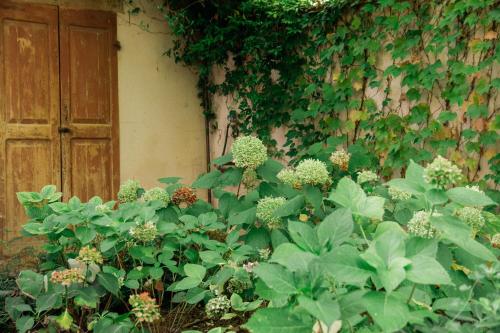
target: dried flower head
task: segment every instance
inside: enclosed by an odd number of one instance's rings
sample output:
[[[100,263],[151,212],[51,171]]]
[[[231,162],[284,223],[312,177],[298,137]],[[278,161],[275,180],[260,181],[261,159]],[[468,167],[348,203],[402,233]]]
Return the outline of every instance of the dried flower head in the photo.
[[[162,202],[164,208],[168,205],[170,201],[170,197],[168,193],[163,189],[159,187],[155,187],[151,189],[150,189],[145,192],[143,196],[143,200],[146,202],[154,201],[158,201]]]
[[[262,221],[270,229],[275,229],[281,227],[282,223],[281,218],[274,215],[275,211],[286,203],[286,198],[282,197],[266,197],[259,200],[256,209],[256,217]]]
[[[145,243],[154,241],[158,234],[158,232],[156,226],[152,221],[145,222],[147,223],[137,225],[137,226],[133,227],[129,230],[129,234],[137,241],[143,242]]]
[[[472,227],[472,230],[474,234],[478,232],[485,224],[485,219],[482,214],[481,210],[473,207],[464,207],[455,211],[455,215],[461,220],[467,224]]]
[[[424,238],[435,238],[438,234],[438,230],[434,227],[432,225],[430,221],[430,213],[425,211],[419,211],[414,213],[414,215],[407,225],[408,232],[413,235],[418,236]],[[433,216],[439,216],[440,214],[434,212]]]
[[[330,161],[335,165],[339,167],[341,170],[346,171],[348,168],[349,162],[351,155],[348,153],[343,149],[339,149],[332,153],[330,157]]]
[[[174,204],[179,206],[183,208],[189,206],[193,204],[197,201],[197,197],[196,194],[191,188],[187,187],[180,187],[173,193],[172,197],[172,201]]]
[[[228,312],[231,308],[231,303],[228,298],[224,295],[222,295],[211,299],[208,301],[205,307],[205,311],[208,317],[211,318],[219,318],[221,317]]]
[[[137,321],[150,323],[160,319],[160,314],[159,307],[156,303],[155,299],[149,296],[148,292],[144,292],[137,295],[131,295],[129,299],[129,303],[132,307],[131,311],[137,319]]]
[[[138,192],[140,189],[140,184],[138,181],[132,180],[127,180],[126,182],[121,185],[118,194],[118,198],[121,203],[134,202],[138,199]]]
[[[70,268],[72,269],[67,269],[59,271],[53,271],[50,279],[52,283],[56,283],[60,284],[64,286],[70,286],[71,284],[82,283],[85,281],[85,277],[82,271],[78,268]]]
[[[369,182],[375,182],[379,179],[378,178],[377,174],[370,170],[364,170],[357,173],[357,183],[360,184],[361,184]]]
[[[321,185],[326,184],[330,180],[328,171],[325,163],[319,160],[313,159],[307,159],[300,161],[296,168],[296,172],[297,176],[302,184],[317,185]]]
[[[98,250],[94,248],[90,248],[89,246],[85,246],[80,249],[78,257],[76,259],[87,264],[101,264],[103,263],[103,259],[102,255]]]
[[[242,182],[244,186],[248,189],[253,189],[257,187],[258,183],[258,179],[257,172],[253,169],[245,169],[242,176]]]
[[[388,190],[388,192],[392,200],[397,200],[404,201],[410,199],[412,196],[412,194],[408,192],[401,190],[398,189],[394,187],[389,187]]]
[[[295,170],[291,168],[284,168],[277,174],[277,178],[283,183],[289,185],[294,188],[299,190],[302,186],[301,182]]]
[[[491,245],[496,248],[500,248],[500,233],[496,233],[496,234],[492,236],[491,241]]]
[[[433,162],[428,165],[424,170],[424,178],[426,182],[430,183],[442,188],[455,184],[462,179],[462,174],[460,169],[454,164],[448,160],[438,155]]]
[[[255,169],[263,164],[268,159],[267,150],[261,140],[255,137],[251,136],[245,136],[237,138],[233,143],[232,148],[233,161],[237,167]]]

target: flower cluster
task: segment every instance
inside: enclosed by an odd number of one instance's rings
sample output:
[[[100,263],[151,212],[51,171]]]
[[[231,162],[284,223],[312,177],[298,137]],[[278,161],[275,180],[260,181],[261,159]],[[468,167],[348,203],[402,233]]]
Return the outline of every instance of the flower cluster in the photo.
[[[284,168],[277,174],[277,178],[283,183],[289,185],[294,188],[296,189],[300,189],[302,185],[300,179],[299,179],[295,170],[291,168]]]
[[[211,299],[208,301],[205,307],[205,311],[208,317],[211,318],[218,318],[222,316],[227,313],[230,309],[231,307],[231,302],[226,296],[222,295]]]
[[[428,165],[424,170],[424,178],[426,182],[430,183],[442,188],[455,184],[462,179],[462,174],[460,169],[454,164],[448,160],[438,155],[433,162]]]
[[[357,173],[357,183],[360,184],[366,183],[369,182],[374,182],[378,180],[378,178],[377,174],[370,170],[364,170]]]
[[[430,213],[425,211],[419,211],[414,213],[414,215],[410,221],[408,222],[407,227],[409,233],[423,238],[435,238],[438,234],[438,230],[434,227],[432,225],[430,221]],[[433,216],[439,216],[439,213],[434,213]]]
[[[295,171],[298,178],[302,184],[317,185],[323,185],[329,182],[330,180],[329,174],[325,163],[319,160],[313,159],[305,159],[300,162],[297,166]]]
[[[275,216],[274,214],[276,210],[285,204],[287,198],[281,197],[266,197],[259,200],[256,209],[256,217],[266,224],[269,229],[275,229],[280,227],[282,222],[280,217]]]
[[[78,257],[76,259],[87,264],[101,264],[103,263],[103,259],[102,255],[97,249],[88,247],[89,246],[85,246],[80,249]]]
[[[474,185],[466,185],[465,187],[476,192],[481,193],[485,193],[478,187],[480,186]]]
[[[155,187],[146,191],[143,196],[143,200],[146,202],[154,201],[158,201],[162,202],[164,208],[168,205],[170,201],[170,197],[168,193],[163,189],[159,187]]]
[[[78,283],[82,283],[85,281],[85,277],[83,273],[80,269],[76,268],[70,268],[72,269],[67,269],[60,271],[53,271],[50,279],[52,283],[56,283],[60,284],[64,286],[70,286],[71,284]]]
[[[174,204],[179,206],[183,208],[190,206],[196,202],[197,198],[196,194],[191,188],[187,187],[180,187],[173,193],[172,197],[172,201]]]
[[[104,204],[100,204],[95,207],[95,211],[98,213],[104,214],[108,213],[112,211],[111,208]]]
[[[243,268],[244,268],[246,272],[251,273],[252,273],[254,268],[259,265],[259,262],[255,261],[256,262],[250,262],[243,264]]]
[[[117,196],[118,196],[119,201],[123,203],[132,202],[136,201],[138,197],[138,192],[140,189],[140,184],[138,181],[132,180],[127,180],[126,182],[121,185]]]
[[[351,155],[344,150],[345,149],[339,149],[341,150],[337,150],[331,154],[330,159],[330,160],[334,165],[338,166],[341,170],[346,171],[347,171]]]
[[[145,222],[147,223],[137,225],[137,226],[133,227],[129,230],[129,234],[136,240],[138,241],[147,243],[148,242],[154,241],[158,234],[158,232],[156,226],[152,221]]]
[[[263,261],[267,261],[269,258],[271,254],[271,250],[268,248],[263,248],[258,250],[259,258],[259,259]]]
[[[242,180],[241,180],[244,186],[248,189],[252,189],[256,188],[258,184],[258,180],[257,173],[254,169],[245,169],[242,176]]]
[[[388,192],[392,200],[397,200],[404,201],[410,199],[412,195],[411,193],[398,189],[394,187],[389,187],[388,190]]]
[[[500,248],[500,233],[496,233],[496,234],[492,236],[491,241],[491,245],[496,248]]]
[[[246,290],[251,288],[252,284],[250,280],[246,280],[234,278],[232,278],[227,282],[227,286],[226,288],[229,293],[233,293],[240,294],[244,292]]]
[[[485,224],[485,219],[482,214],[481,210],[473,207],[464,207],[455,211],[455,215],[461,220],[467,224],[472,227],[473,233],[477,233]]]
[[[261,140],[255,137],[251,136],[244,136],[236,139],[233,144],[232,147],[233,163],[238,167],[251,169],[255,169],[263,164],[268,159],[267,150]]]
[[[139,322],[146,322],[151,323],[161,318],[160,314],[159,307],[156,303],[155,299],[149,296],[148,292],[144,292],[137,295],[131,295],[129,299],[129,303],[132,307],[131,311]]]

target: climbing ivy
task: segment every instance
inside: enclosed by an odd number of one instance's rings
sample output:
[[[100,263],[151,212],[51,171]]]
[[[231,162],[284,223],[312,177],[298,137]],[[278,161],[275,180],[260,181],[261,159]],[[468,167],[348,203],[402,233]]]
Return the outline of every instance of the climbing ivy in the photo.
[[[420,162],[429,161],[435,153],[447,156],[464,169],[470,181],[489,181],[496,184],[500,182],[500,156],[498,152],[500,117],[498,112],[500,77],[500,55],[498,43],[500,8],[495,0],[412,0],[360,0],[352,1],[304,0],[247,0],[229,1],[217,0],[195,1],[171,0],[157,8],[163,13],[175,36],[175,43],[169,54],[181,63],[198,68],[201,91],[205,93],[205,106],[208,117],[214,111],[210,109],[210,95],[231,96],[229,119],[234,133],[255,133],[279,154],[285,154],[296,160],[307,155],[326,156],[340,145],[347,146],[351,153],[358,156],[360,166],[378,169],[383,176],[388,176],[398,170],[404,171],[410,159]],[[285,147],[279,147],[272,134],[273,128],[287,127]],[[226,73],[223,82],[215,81],[211,74],[214,66],[221,66]],[[138,8],[133,0],[129,0],[129,7],[137,12]]]

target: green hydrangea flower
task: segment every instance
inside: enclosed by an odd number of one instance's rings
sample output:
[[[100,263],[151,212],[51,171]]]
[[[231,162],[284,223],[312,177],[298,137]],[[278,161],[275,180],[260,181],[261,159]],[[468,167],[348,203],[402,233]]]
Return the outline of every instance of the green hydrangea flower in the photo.
[[[465,223],[471,226],[474,234],[478,232],[485,224],[485,219],[482,214],[481,210],[473,207],[464,207],[455,211],[455,215],[461,220]]]
[[[491,239],[491,245],[496,248],[500,248],[500,233],[496,233]]]
[[[357,173],[358,177],[357,178],[357,183],[360,184],[366,183],[369,182],[374,182],[378,180],[378,178],[377,174],[370,170],[364,170]]]
[[[143,198],[144,202],[156,201],[160,201],[162,202],[164,207],[166,207],[170,202],[170,197],[168,193],[163,189],[159,187],[155,187],[155,188],[150,189],[144,193]]]
[[[320,160],[314,159],[305,159],[298,164],[296,168],[296,173],[298,178],[302,184],[317,185],[323,185],[327,183],[330,179],[326,164]]]
[[[241,180],[244,186],[248,189],[253,189],[257,187],[258,183],[258,177],[257,172],[253,169],[245,169],[242,176],[242,180]]]
[[[413,235],[418,236],[424,238],[430,238],[428,239],[434,238],[438,236],[438,230],[431,225],[430,218],[430,213],[425,211],[419,211],[414,213],[414,215],[407,225],[408,232]],[[435,213],[433,216],[438,216],[441,214]]]
[[[337,166],[342,170],[346,171],[348,168],[349,163],[351,155],[348,153],[343,149],[339,149],[332,153],[330,157],[330,162],[331,160],[332,164]]]
[[[158,234],[158,232],[156,226],[152,221],[149,221],[144,224],[140,224],[134,227],[133,227],[129,230],[129,234],[137,241],[146,243],[151,242],[155,240]]]
[[[85,246],[80,249],[78,257],[76,259],[86,264],[101,264],[103,263],[103,259],[102,255],[97,249],[88,247],[89,246]]]
[[[232,145],[232,149],[233,161],[237,167],[252,169],[255,169],[265,163],[266,160],[268,159],[267,150],[261,140],[255,137],[251,136],[244,136],[236,139]]]
[[[205,307],[205,311],[208,317],[211,318],[219,318],[221,317],[228,312],[231,308],[231,303],[229,299],[224,295],[222,295],[211,299],[208,301]]]
[[[226,288],[229,293],[233,293],[240,294],[244,292],[246,290],[251,288],[252,284],[250,280],[246,279],[244,280],[239,278],[235,278],[233,277],[227,282],[227,286]]]
[[[294,188],[299,189],[302,185],[300,180],[298,176],[297,175],[296,171],[291,168],[284,168],[277,174],[277,178],[283,183],[289,185]]]
[[[411,193],[404,191],[398,189],[393,187],[389,187],[388,190],[388,192],[392,200],[396,200],[403,201],[410,199],[412,195]]]
[[[433,162],[428,165],[424,170],[424,178],[427,183],[433,184],[441,188],[444,188],[450,185],[456,184],[458,182],[462,179],[462,174],[460,169],[454,164],[448,160],[438,155]]]
[[[127,180],[126,182],[121,185],[118,194],[118,198],[121,203],[134,202],[138,199],[138,192],[140,189],[140,184],[138,181],[134,180]]]
[[[273,216],[275,211],[286,203],[286,198],[282,197],[266,197],[259,200],[256,209],[256,214],[257,218],[263,222],[270,229],[275,229],[281,227],[282,222],[280,217]]]

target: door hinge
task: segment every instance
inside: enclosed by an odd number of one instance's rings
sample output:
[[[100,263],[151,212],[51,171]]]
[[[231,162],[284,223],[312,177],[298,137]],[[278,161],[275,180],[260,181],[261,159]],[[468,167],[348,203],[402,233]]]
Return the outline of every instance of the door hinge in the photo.
[[[58,130],[59,133],[70,133],[71,131],[71,129],[67,127],[59,127]]]

